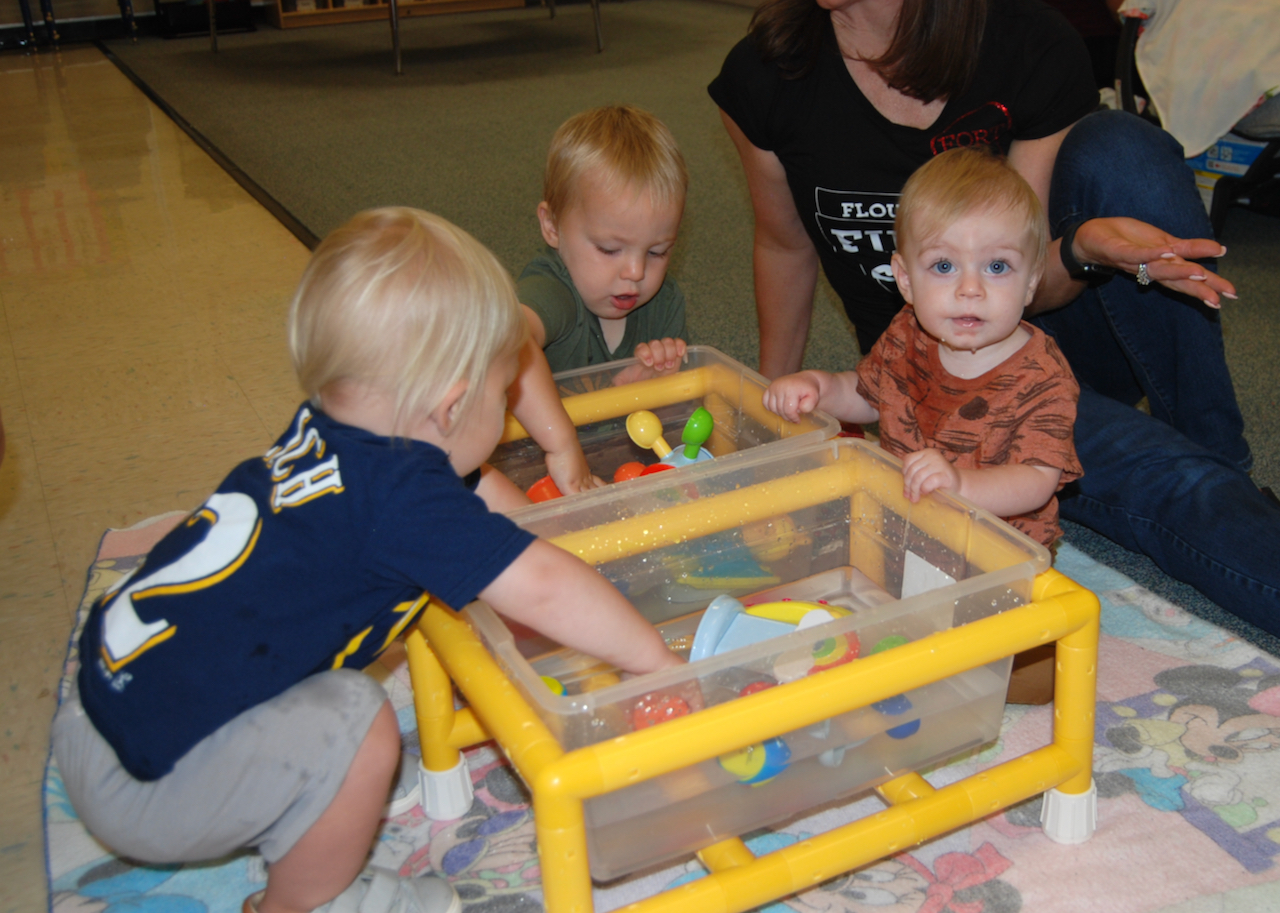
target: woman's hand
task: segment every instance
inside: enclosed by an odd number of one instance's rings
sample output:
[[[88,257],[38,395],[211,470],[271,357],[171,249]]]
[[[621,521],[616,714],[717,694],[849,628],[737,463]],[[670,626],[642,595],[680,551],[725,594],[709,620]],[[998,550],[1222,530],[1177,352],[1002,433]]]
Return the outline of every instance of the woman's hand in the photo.
[[[1213,239],[1180,239],[1144,222],[1127,217],[1092,218],[1082,224],[1076,234],[1073,251],[1080,262],[1102,264],[1136,275],[1141,265],[1146,264],[1150,279],[1178,292],[1198,299],[1209,307],[1220,308],[1222,298],[1236,299],[1235,288],[1229,281],[1193,260],[1220,257],[1226,253],[1225,247]]]

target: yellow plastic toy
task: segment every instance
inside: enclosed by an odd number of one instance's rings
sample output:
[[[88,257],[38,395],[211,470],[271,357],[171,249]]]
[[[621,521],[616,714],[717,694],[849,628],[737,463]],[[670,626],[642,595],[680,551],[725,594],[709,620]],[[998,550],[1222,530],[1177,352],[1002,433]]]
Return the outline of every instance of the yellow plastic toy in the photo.
[[[848,610],[837,606],[826,606],[808,602],[787,600],[755,604],[745,607],[746,614],[794,625],[798,625],[806,614],[816,609],[824,610],[836,617],[843,617],[850,614]]]
[[[637,445],[646,449],[651,449],[661,459],[666,457],[673,451],[662,436],[662,423],[655,414],[645,409],[631,413],[627,418],[626,427],[629,435]]]

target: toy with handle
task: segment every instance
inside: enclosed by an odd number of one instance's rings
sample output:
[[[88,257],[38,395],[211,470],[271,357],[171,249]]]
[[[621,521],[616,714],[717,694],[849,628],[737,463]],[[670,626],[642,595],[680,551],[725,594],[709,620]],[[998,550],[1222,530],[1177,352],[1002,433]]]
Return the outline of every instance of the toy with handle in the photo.
[[[672,449],[662,436],[662,423],[654,413],[646,410],[642,410],[630,414],[627,419],[626,426],[628,434],[637,445],[646,449],[652,449],[661,460],[671,453]]]
[[[698,407],[691,415],[682,432],[682,441],[685,446],[683,452],[685,458],[690,461],[697,461],[703,451],[702,446],[710,437],[714,428],[714,421],[712,415],[704,407]]]
[[[626,425],[629,436],[638,446],[651,449],[658,455],[661,464],[677,467],[713,460],[712,454],[700,445],[711,437],[714,426],[713,416],[704,408],[698,407],[689,418],[682,432],[682,448],[673,451],[662,436],[661,422],[654,413],[642,410],[629,415]]]

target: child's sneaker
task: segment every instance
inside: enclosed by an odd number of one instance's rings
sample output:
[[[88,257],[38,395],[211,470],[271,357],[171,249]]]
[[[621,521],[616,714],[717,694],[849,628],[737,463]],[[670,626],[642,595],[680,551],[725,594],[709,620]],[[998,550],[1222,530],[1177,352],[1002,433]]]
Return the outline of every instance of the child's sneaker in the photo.
[[[434,875],[402,877],[390,870],[371,866],[365,869],[352,885],[331,901],[315,909],[312,913],[461,913],[461,898],[448,882]],[[258,913],[258,904],[266,892],[260,891],[245,899],[242,913]]]

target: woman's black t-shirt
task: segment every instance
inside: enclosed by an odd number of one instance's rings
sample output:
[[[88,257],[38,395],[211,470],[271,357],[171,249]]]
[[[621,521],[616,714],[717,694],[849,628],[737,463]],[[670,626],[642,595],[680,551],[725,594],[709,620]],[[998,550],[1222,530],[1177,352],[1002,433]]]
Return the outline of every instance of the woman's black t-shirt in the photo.
[[[827,28],[816,67],[801,79],[785,79],[776,63],[763,62],[750,35],[734,47],[708,92],[756,147],[776,154],[784,167],[796,207],[818,252],[827,278],[841,298],[865,352],[903,305],[890,270],[890,258],[895,248],[894,221],[899,194],[907,178],[933,155],[957,146],[985,144],[1007,153],[1013,140],[1041,139],[1065,128],[1098,106],[1098,99],[1084,43],[1061,16],[1034,0],[995,0],[988,18],[978,70],[970,88],[949,102],[931,128],[918,129],[891,123],[859,91],[840,53],[832,27]]]

